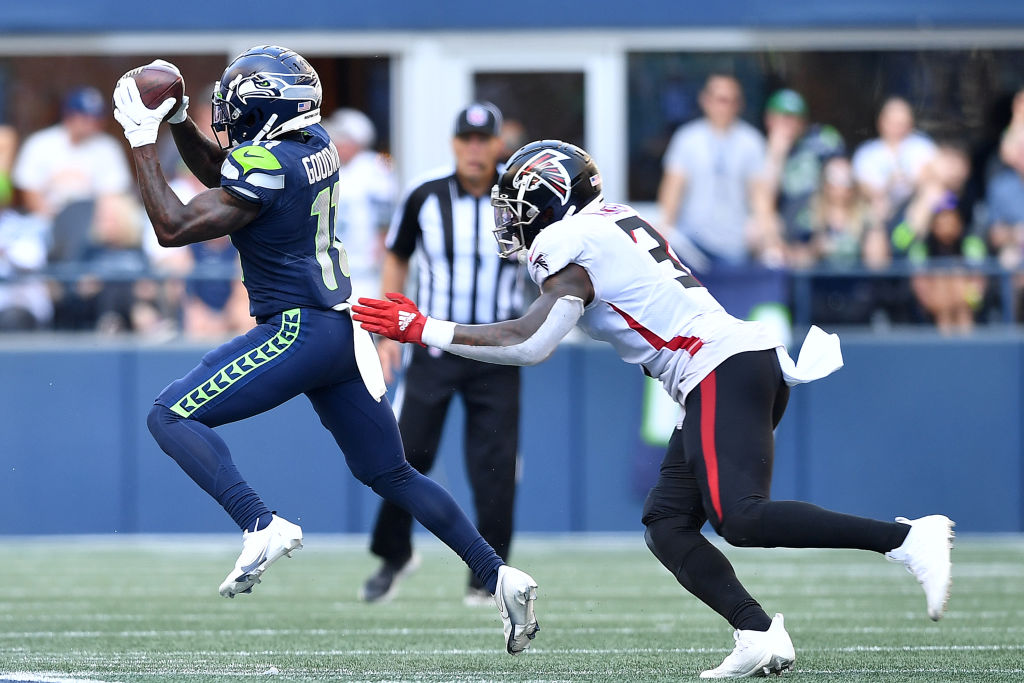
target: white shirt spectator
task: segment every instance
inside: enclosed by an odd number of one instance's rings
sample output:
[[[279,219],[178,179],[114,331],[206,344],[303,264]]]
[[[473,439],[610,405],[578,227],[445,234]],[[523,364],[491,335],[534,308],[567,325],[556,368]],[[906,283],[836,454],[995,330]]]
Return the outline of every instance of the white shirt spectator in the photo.
[[[45,222],[30,214],[22,214],[10,209],[0,210],[0,312],[17,307],[31,314],[37,325],[46,325],[53,317],[53,307],[45,281],[33,277],[32,273],[43,268],[47,261],[46,233],[47,227]],[[13,280],[9,282],[1,281],[7,279]]]
[[[866,142],[858,147],[852,159],[854,176],[857,182],[879,191],[886,191],[893,206],[898,206],[907,200],[913,193],[923,166],[935,155],[937,148],[934,142],[927,136],[919,132],[913,132],[898,143],[895,148],[878,138]]]
[[[93,198],[99,195],[130,192],[133,180],[121,146],[112,136],[102,133],[92,135],[77,144],[73,144],[67,131],[61,123],[32,134],[26,139],[13,169],[12,178],[15,186],[42,194],[55,214],[72,201]]]
[[[703,118],[680,127],[672,137],[663,160],[663,168],[684,174],[687,180],[685,192],[676,224],[678,235],[693,242],[703,250],[719,258],[738,263],[747,260],[747,224],[751,211],[749,196],[750,183],[763,167],[765,156],[765,141],[762,134],[745,121],[738,120],[723,132],[717,131]],[[682,245],[678,250],[684,257],[689,250]]]
[[[369,150],[360,152],[339,169],[339,191],[337,212],[336,235],[342,242],[347,253],[353,287],[353,296],[379,296],[380,265],[382,257],[384,232],[381,228],[388,225],[393,207],[396,189],[392,171],[380,155]]]
[[[347,255],[354,300],[361,296],[379,296],[384,237],[390,222],[397,190],[392,170],[387,160],[371,148],[377,135],[375,126],[367,115],[357,109],[343,108],[334,112],[323,124],[335,144],[341,164],[339,171],[339,190],[336,225],[336,237],[342,241]]]

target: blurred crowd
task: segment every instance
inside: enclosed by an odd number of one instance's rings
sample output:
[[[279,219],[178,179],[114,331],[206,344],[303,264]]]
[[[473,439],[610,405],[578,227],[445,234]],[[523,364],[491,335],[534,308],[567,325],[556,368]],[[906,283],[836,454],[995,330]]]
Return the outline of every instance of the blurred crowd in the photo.
[[[183,334],[192,338],[223,338],[252,328],[237,252],[228,237],[176,248],[159,246],[137,194],[133,171],[121,141],[104,132],[110,115],[106,98],[96,88],[78,87],[65,94],[59,122],[18,140],[13,128],[0,125],[0,333],[44,330],[134,334],[160,339]],[[353,265],[353,279],[362,286],[358,293],[374,294],[384,236],[397,193],[389,159],[373,150],[376,129],[367,115],[352,109],[339,109],[323,122],[335,143],[342,163],[337,229]],[[182,162],[169,135],[159,141],[162,166],[175,193],[186,202],[205,188]],[[199,127],[212,133],[209,107],[195,106],[189,112]]]
[[[761,267],[813,274],[812,322],[862,324],[876,321],[933,323],[944,333],[968,332],[977,322],[996,318],[996,309],[1010,303],[1019,322],[1021,277],[1013,275],[1015,302],[1000,302],[994,280],[1017,269],[1024,254],[1024,88],[1015,96],[1011,122],[996,153],[974,165],[963,140],[934,139],[916,129],[914,109],[906,99],[894,96],[883,101],[875,121],[877,136],[849,149],[841,132],[825,121],[817,121],[801,94],[788,88],[772,93],[764,105],[762,131],[739,118],[744,105],[741,83],[728,74],[710,74],[699,96],[703,117],[681,126],[672,137],[663,160],[664,170],[658,193],[660,221],[675,249],[698,273],[711,277],[721,268]],[[983,190],[972,194],[967,191],[970,180]]]
[[[838,128],[816,118],[801,93],[783,88],[767,98],[760,127],[743,120],[744,96],[739,80],[728,74],[710,74],[698,98],[703,116],[678,128],[665,151],[655,219],[683,260],[703,277],[768,270],[787,278],[809,278],[809,322],[828,324],[915,323],[936,325],[943,333],[964,333],[980,322],[1004,318],[1009,306],[1020,323],[1024,248],[1024,88],[1013,99],[1011,121],[991,158],[973,160],[961,139],[933,139],[916,128],[912,103],[898,96],[885,99],[877,112],[876,136],[851,148]],[[171,250],[157,245],[139,200],[123,144],[105,132],[108,114],[106,98],[94,88],[80,87],[65,94],[60,122],[19,139],[12,128],[0,125],[0,332],[40,330],[122,332],[151,336],[223,337],[252,327],[235,252],[228,238]],[[339,109],[323,120],[342,161],[337,231],[348,251],[356,294],[376,294],[383,240],[398,193],[389,158],[375,151],[375,128],[369,117],[354,109]],[[168,135],[160,141],[164,169],[183,202],[204,188],[181,163]],[[200,126],[208,125],[208,107],[196,106],[190,112]],[[512,123],[507,134],[524,136]]]

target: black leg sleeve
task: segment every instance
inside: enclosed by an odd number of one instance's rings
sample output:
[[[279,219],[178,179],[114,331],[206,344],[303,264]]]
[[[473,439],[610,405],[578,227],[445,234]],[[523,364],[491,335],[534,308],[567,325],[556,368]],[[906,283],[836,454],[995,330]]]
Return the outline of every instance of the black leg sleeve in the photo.
[[[645,539],[652,552],[687,590],[722,616],[736,629],[768,630],[770,618],[742,585],[727,558],[699,532],[708,518],[704,509],[701,490],[684,454],[682,430],[675,430],[661,467],[658,481],[649,494],[644,506],[643,521],[646,527]]]

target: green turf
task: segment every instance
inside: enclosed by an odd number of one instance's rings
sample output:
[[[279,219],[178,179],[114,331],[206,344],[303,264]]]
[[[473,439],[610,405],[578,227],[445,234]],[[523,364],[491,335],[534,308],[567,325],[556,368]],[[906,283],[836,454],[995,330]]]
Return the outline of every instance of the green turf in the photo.
[[[462,606],[466,573],[454,556],[431,539],[418,540],[424,562],[389,605],[365,605],[356,600],[356,588],[375,565],[360,540],[308,536],[305,549],[275,565],[252,594],[225,601],[216,590],[239,549],[237,539],[0,539],[0,674],[15,672],[127,682],[204,681],[645,681],[695,680],[702,669],[716,666],[732,647],[731,632],[723,620],[683,591],[647,551],[639,534],[626,538],[530,538],[516,540],[515,563],[535,576],[540,585],[537,610],[542,629],[531,651],[514,659],[503,652],[500,620],[495,609]],[[960,536],[954,554],[954,587],[949,614],[938,624],[926,618],[923,592],[902,568],[868,552],[726,549],[740,576],[769,612],[782,611],[798,652],[797,668],[785,677],[810,681],[1020,681],[1024,676],[1024,538],[984,538]]]

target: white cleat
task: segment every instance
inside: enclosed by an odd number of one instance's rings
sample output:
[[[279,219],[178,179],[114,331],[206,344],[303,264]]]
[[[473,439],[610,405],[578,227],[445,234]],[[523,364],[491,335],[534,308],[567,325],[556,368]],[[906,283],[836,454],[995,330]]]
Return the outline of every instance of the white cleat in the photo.
[[[290,557],[293,550],[302,549],[302,531],[299,526],[279,517],[275,514],[267,527],[255,532],[243,531],[243,549],[232,571],[220,586],[219,594],[230,599],[240,593],[251,593],[252,587],[260,582],[260,578],[272,563],[286,555]]]
[[[712,679],[762,677],[770,675],[779,675],[791,669],[795,661],[795,652],[791,639],[784,626],[783,614],[776,614],[768,631],[738,630],[734,631],[735,648],[717,668],[704,671],[699,676],[703,679]]]
[[[528,649],[540,628],[534,612],[534,603],[536,599],[537,582],[526,573],[503,564],[499,569],[494,599],[502,619],[507,652],[511,655],[516,655]]]
[[[942,617],[949,597],[952,580],[951,552],[954,535],[953,528],[956,524],[944,515],[932,515],[913,520],[897,517],[895,521],[910,525],[911,529],[902,545],[886,553],[886,557],[892,561],[901,562],[923,587],[926,595],[927,611],[930,618],[936,621]]]

